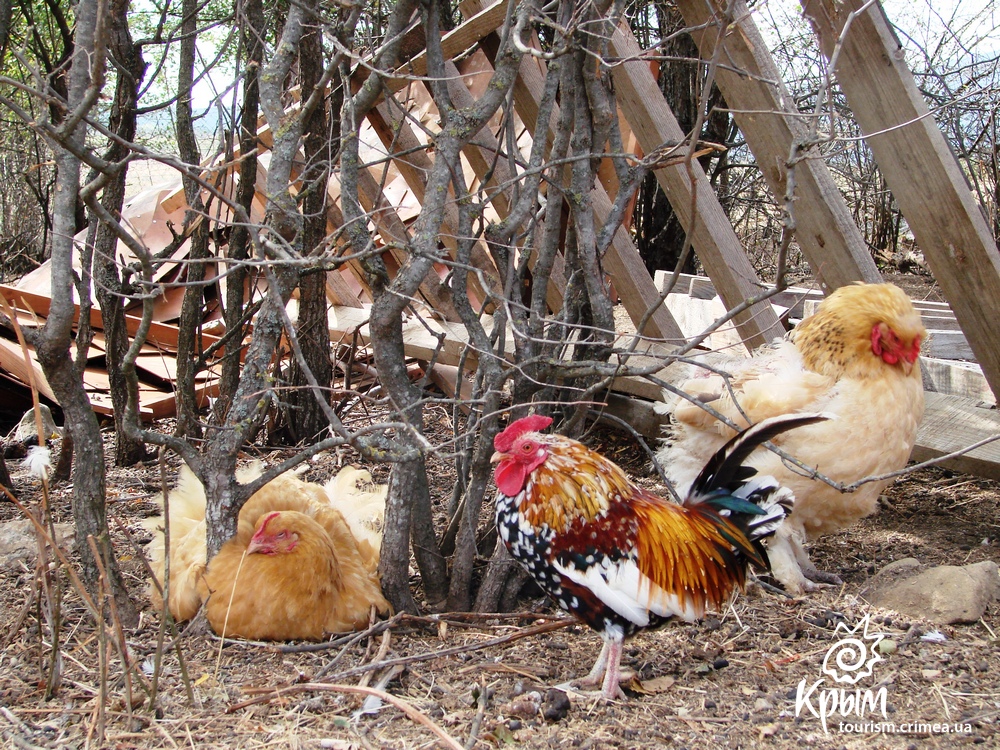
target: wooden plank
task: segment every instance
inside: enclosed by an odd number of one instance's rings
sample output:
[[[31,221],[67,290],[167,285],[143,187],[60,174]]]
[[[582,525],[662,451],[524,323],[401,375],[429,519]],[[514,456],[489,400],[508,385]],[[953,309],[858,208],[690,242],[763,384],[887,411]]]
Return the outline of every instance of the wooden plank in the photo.
[[[693,245],[703,265],[717,287],[724,302],[730,309],[760,292],[760,281],[700,164],[695,161],[690,165],[680,164],[657,169],[655,174],[684,228],[691,236]],[[667,143],[681,143],[685,136],[664,98],[646,63],[641,58],[642,50],[627,28],[617,27],[610,41],[611,53],[626,61],[612,68],[618,101],[644,152],[649,155]],[[748,348],[754,348],[785,332],[769,304],[759,304],[734,319]],[[693,186],[689,174],[694,176]]]
[[[1000,352],[994,327],[1000,318],[1000,254],[983,215],[948,144],[931,115],[879,3],[854,17],[847,33],[841,38],[848,15],[861,9],[863,0],[804,0],[804,12],[818,32],[822,50],[829,60],[835,48],[839,49],[836,69],[837,79],[885,179],[935,277],[951,305],[994,392],[1000,392]]]
[[[954,361],[921,356],[920,363],[925,390],[972,399],[979,407],[990,408],[996,406],[996,399],[985,378],[980,367],[976,363]]]
[[[15,308],[32,311],[41,316],[47,316],[51,302],[49,297],[28,292],[11,286],[0,284],[0,292]],[[176,349],[177,345],[178,330],[177,326],[154,322],[150,326],[147,342],[155,346]],[[96,306],[91,309],[91,325],[95,328],[103,330],[103,319],[100,309]],[[141,321],[140,317],[125,315],[126,327],[129,334],[134,336]],[[220,337],[202,332],[201,337],[202,346],[206,348],[218,341]],[[75,305],[74,321],[78,321],[80,313],[79,305]]]
[[[788,162],[794,144],[803,143],[809,136],[809,119],[794,107],[794,100],[785,87],[775,63],[743,0],[731,3],[731,23],[727,22],[716,80],[776,201],[783,205],[787,186]],[[812,153],[794,166],[794,206],[795,235],[821,286],[825,292],[854,281],[881,282],[881,276],[847,204],[823,160]],[[725,3],[696,0],[678,0],[677,4],[704,59],[709,61],[715,54]]]
[[[425,319],[421,320],[411,317],[403,321],[404,352],[407,356],[426,361],[434,361],[450,365],[458,365],[469,341],[464,325]],[[356,333],[361,343],[370,344],[369,314],[370,308],[349,308],[332,306],[328,318],[331,336],[350,338]],[[469,367],[474,367],[478,356],[470,349],[465,358]],[[440,340],[434,333],[443,334]]]
[[[917,444],[911,456],[914,461],[929,460],[964,448],[990,436],[1000,434],[1000,415],[997,411],[979,408],[973,400],[927,392],[925,417],[918,432]],[[1000,479],[1000,440],[986,445],[957,458],[951,459],[940,464],[947,468],[989,478]]]
[[[820,290],[804,287],[789,287],[770,298],[771,303],[789,310],[791,317],[800,318],[813,314],[824,296]],[[960,327],[948,303],[916,299],[911,298],[911,302],[920,313],[927,327],[944,330],[959,330]],[[680,274],[673,293],[685,293],[700,299],[711,299],[718,295],[713,282],[707,277],[688,274]],[[662,290],[669,280],[671,273],[667,271],[656,271],[655,278],[657,288]],[[774,285],[766,285],[765,289],[772,289]]]

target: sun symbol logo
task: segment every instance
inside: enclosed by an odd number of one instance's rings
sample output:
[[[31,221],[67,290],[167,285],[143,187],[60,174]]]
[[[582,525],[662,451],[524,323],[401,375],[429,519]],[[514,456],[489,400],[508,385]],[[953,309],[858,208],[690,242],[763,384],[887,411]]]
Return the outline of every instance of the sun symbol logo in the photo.
[[[870,614],[866,614],[853,629],[842,622],[837,625],[834,635],[843,631],[843,637],[834,644],[827,652],[822,665],[822,673],[831,677],[835,682],[854,685],[863,679],[872,675],[874,664],[883,659],[876,649],[885,634],[869,632]]]

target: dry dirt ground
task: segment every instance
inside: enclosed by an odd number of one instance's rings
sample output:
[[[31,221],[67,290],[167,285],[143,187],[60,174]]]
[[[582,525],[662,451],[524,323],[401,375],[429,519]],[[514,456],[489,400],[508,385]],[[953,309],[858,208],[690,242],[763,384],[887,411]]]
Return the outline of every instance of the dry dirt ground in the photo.
[[[188,676],[185,683],[177,650],[168,650],[157,673],[155,660],[159,619],[144,599],[145,577],[136,555],[120,532],[114,535],[134,593],[145,609],[139,628],[124,635],[148,690],[157,674],[155,709],[133,675],[129,689],[111,645],[106,680],[100,680],[101,642],[76,593],[65,592],[59,637],[64,679],[55,697],[44,700],[44,674],[52,638],[40,615],[33,565],[13,562],[0,571],[0,742],[5,747],[74,748],[99,747],[102,720],[106,748],[299,748],[552,747],[901,748],[1000,747],[1000,665],[995,634],[1000,624],[995,608],[976,624],[940,628],[868,606],[857,598],[861,585],[878,566],[909,555],[931,564],[1000,560],[1000,484],[936,469],[921,471],[893,485],[880,512],[845,533],[825,538],[812,549],[816,563],[841,575],[846,583],[797,600],[759,585],[698,625],[679,624],[635,638],[626,645],[623,668],[636,674],[624,700],[602,707],[587,696],[550,690],[588,671],[601,645],[598,637],[583,627],[551,622],[559,616],[544,599],[524,599],[520,616],[400,618],[381,632],[324,643],[321,650],[221,640],[198,628],[183,633],[178,644]],[[805,705],[796,717],[796,686],[823,680],[822,665],[828,650],[844,636],[842,624],[854,626],[871,614],[869,633],[880,633],[895,646],[858,686],[886,692],[886,716],[867,710],[863,720],[923,725],[906,734],[840,732],[840,715],[830,717],[827,733]],[[141,540],[147,539],[137,521],[153,512],[151,498],[159,484],[156,466],[110,471],[108,511]],[[637,476],[647,473],[646,461],[627,437],[601,432],[596,444]],[[382,687],[406,707],[386,706],[360,716],[363,697],[344,689],[363,684]],[[12,461],[15,487],[28,502],[39,498],[38,486]],[[443,503],[453,482],[444,464],[431,471],[436,500]],[[58,520],[69,520],[69,487],[54,487],[51,502]],[[323,481],[335,470],[335,456],[324,456],[310,470],[307,479]],[[8,502],[0,506],[0,521],[19,517],[19,511]],[[829,678],[809,697],[816,711]],[[934,723],[963,730],[957,734],[931,731]]]

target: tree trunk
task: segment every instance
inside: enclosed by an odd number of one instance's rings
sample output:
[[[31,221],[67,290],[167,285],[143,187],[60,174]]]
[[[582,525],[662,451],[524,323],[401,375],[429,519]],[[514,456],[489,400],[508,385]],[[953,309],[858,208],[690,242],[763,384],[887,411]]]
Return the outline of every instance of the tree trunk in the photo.
[[[241,48],[244,62],[243,101],[238,133],[240,155],[239,180],[236,191],[236,201],[249,216],[255,194],[258,162],[256,151],[259,108],[259,76],[263,61],[264,18],[262,0],[244,0],[237,4],[241,40]],[[233,336],[233,343],[227,347],[222,363],[218,398],[214,410],[214,421],[219,424],[224,421],[237,388],[241,369],[240,354],[246,323],[242,321],[246,302],[246,290],[257,279],[241,262],[250,258],[251,240],[248,228],[238,224],[233,229],[227,254],[232,263],[225,288],[224,317],[227,332]]]
[[[333,367],[331,361],[326,292],[326,271],[303,274],[300,280],[299,308],[296,329],[305,364],[323,390],[313,390],[297,359],[293,359],[289,372],[288,415],[288,430],[291,443],[312,442],[329,427],[329,421],[319,401],[329,404]],[[316,106],[304,125],[304,148],[306,164],[302,179],[305,196],[302,201],[303,225],[302,250],[304,255],[320,255],[324,251],[327,222],[327,186],[333,147],[329,135],[325,103]],[[320,29],[313,28],[302,36],[299,64],[302,81],[302,97],[307,100],[319,82],[324,71]]]
[[[191,246],[185,278],[188,283],[183,296],[178,332],[177,375],[175,384],[177,412],[175,435],[200,438],[202,434],[197,412],[198,408],[195,393],[195,377],[198,371],[198,342],[204,307],[204,288],[201,283],[206,275],[203,261],[209,257],[208,242],[208,221],[198,221],[205,208],[197,181],[185,174],[182,179],[186,198],[189,209],[185,216],[185,228],[197,222],[191,237]],[[181,159],[192,168],[199,169],[201,157],[194,130],[191,101],[197,41],[198,0],[182,0],[181,13],[183,18],[179,60],[178,95],[176,106],[176,137]]]
[[[236,532],[238,511],[247,497],[240,493],[235,477],[237,458],[248,436],[255,433],[266,415],[274,385],[270,376],[272,357],[283,333],[282,312],[297,282],[297,273],[293,270],[277,268],[273,275],[274,282],[256,320],[253,338],[247,352],[242,374],[224,425],[207,433],[202,472],[199,476],[206,486],[206,536],[208,559]]]
[[[127,434],[122,425],[128,399],[128,385],[122,369],[122,361],[129,347],[128,333],[126,329],[122,281],[116,264],[118,237],[115,228],[93,216],[91,220],[95,226],[93,260],[96,296],[101,309],[106,346],[106,359],[115,426],[115,463],[119,466],[131,466],[147,457],[144,443]],[[135,139],[138,88],[145,74],[146,67],[139,47],[134,45],[126,23],[128,1],[114,0],[109,7],[110,49],[116,64],[117,74],[116,87],[109,124],[111,129],[121,140],[112,142],[104,156],[105,160],[112,163],[120,161],[128,155],[128,147],[124,144]],[[118,173],[111,176],[104,188],[100,201],[111,215],[119,217],[124,202],[127,168],[126,164]]]
[[[72,501],[76,530],[76,547],[81,560],[81,576],[92,593],[98,591],[99,569],[87,541],[89,535],[94,537],[108,575],[108,584],[115,597],[123,624],[130,627],[137,622],[137,612],[130,598],[110,543],[106,517],[103,445],[98,423],[84,390],[81,370],[70,355],[74,318],[72,258],[80,180],[80,160],[75,154],[85,150],[86,128],[81,119],[67,131],[63,140],[50,143],[58,169],[57,188],[54,203],[50,310],[44,326],[35,338],[36,351],[45,376],[64,412],[65,424],[76,444],[77,457]],[[96,91],[89,90],[92,70],[103,71],[104,50],[98,47],[95,32],[98,21],[98,3],[94,0],[80,0],[76,7],[75,51],[68,75],[68,103],[71,114],[87,114],[96,102]]]
[[[416,613],[418,609],[409,584],[410,547],[409,543],[412,508],[411,498],[419,491],[418,475],[423,469],[416,461],[396,462],[391,468],[385,516],[379,571],[383,594],[396,612]]]

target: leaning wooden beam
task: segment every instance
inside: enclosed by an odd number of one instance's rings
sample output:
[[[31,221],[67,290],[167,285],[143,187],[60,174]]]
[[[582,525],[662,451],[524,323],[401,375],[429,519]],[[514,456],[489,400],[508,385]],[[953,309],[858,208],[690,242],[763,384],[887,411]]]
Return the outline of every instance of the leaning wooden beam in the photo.
[[[417,137],[412,126],[402,113],[404,107],[397,102],[391,104],[384,100],[368,113],[367,118],[388,152],[393,155],[394,163],[419,203],[423,205],[427,178],[432,165],[424,146]],[[497,285],[497,277],[495,265],[483,242],[477,241],[472,248],[471,254],[473,265],[482,270],[485,280],[495,286],[491,292],[502,298],[502,291]],[[444,209],[444,220],[441,226],[439,239],[454,258],[457,248],[458,210],[452,202],[446,202]],[[487,300],[488,296],[475,275],[469,274],[469,291],[481,300]]]
[[[678,164],[657,169],[655,174],[685,230],[690,234],[693,245],[706,271],[715,284],[729,310],[762,291],[761,283],[700,164],[693,160],[690,165]],[[646,63],[640,59],[642,50],[628,28],[618,27],[613,34],[610,44],[612,54],[624,61],[612,68],[618,102],[645,154],[651,154],[664,145],[684,142],[685,135],[670,109]],[[785,333],[770,305],[762,302],[734,318],[747,347],[754,348]]]
[[[480,181],[491,177],[486,189],[494,190],[493,205],[500,216],[504,217],[509,214],[511,203],[510,195],[496,188],[497,184],[511,186],[515,184],[515,179],[510,170],[509,163],[503,155],[503,150],[490,129],[485,128],[462,150]],[[563,259],[560,254],[556,259],[548,280],[546,291],[546,302],[550,309],[556,311],[562,308],[566,282]],[[455,106],[459,108],[467,108],[474,105],[475,99],[464,83],[459,71],[454,64],[449,62],[446,66],[446,72],[449,76],[449,93]],[[534,268],[534,253],[529,259],[529,267]]]
[[[727,23],[716,79],[729,107],[747,142],[775,199],[783,204],[787,186],[789,159],[793,146],[804,142],[810,136],[806,118],[795,108],[772,57],[743,0],[736,0],[732,5],[732,23]],[[825,163],[812,152],[794,166],[794,208],[795,235],[825,293],[854,281],[879,282],[881,277],[848,206]],[[719,0],[678,0],[677,4],[704,59],[712,59],[719,39],[719,26],[725,10]]]
[[[881,6],[875,3],[859,14],[863,0],[805,0],[804,13],[816,28],[824,54],[829,58],[838,50],[835,68],[837,79],[884,177],[934,275],[956,315],[993,391],[1000,394],[1000,352],[994,327],[1000,318],[1000,254],[981,210],[976,203],[957,160],[929,112]]]
[[[619,226],[603,259],[604,267],[612,279],[630,318],[636,324],[659,299],[659,294],[637,248],[625,229]],[[515,110],[528,128],[534,131],[545,83],[544,73],[534,59],[526,55],[522,59],[514,86]],[[681,337],[680,329],[663,304],[658,304],[644,331],[644,335],[667,340],[679,341]],[[596,220],[602,224],[611,212],[612,201],[604,187],[598,182],[590,195]],[[491,60],[495,59],[499,45],[497,34],[484,38],[483,46]],[[480,0],[466,0],[461,5],[462,12],[468,14],[477,12],[481,6]],[[558,120],[558,107],[553,110],[552,123]]]
[[[501,0],[486,6],[455,29],[443,36],[440,41],[443,58],[447,60],[453,60],[486,36],[496,31],[503,23],[506,16],[509,0]],[[399,91],[412,81],[413,77],[426,75],[427,70],[426,49],[397,69],[396,76],[386,79],[385,86],[391,92]]]

